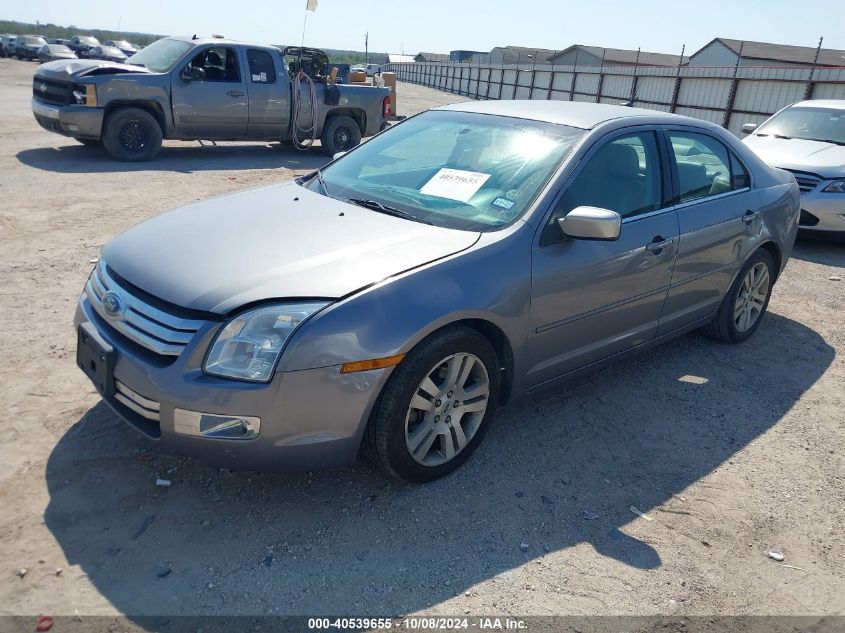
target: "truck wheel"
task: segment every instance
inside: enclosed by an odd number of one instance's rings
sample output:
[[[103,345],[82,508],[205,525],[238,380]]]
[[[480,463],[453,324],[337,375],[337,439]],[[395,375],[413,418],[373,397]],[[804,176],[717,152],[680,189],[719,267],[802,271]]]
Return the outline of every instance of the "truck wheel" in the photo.
[[[162,130],[157,120],[149,113],[139,108],[129,107],[117,110],[110,114],[106,121],[102,138],[103,144],[110,155],[118,160],[130,162],[148,161],[154,158],[161,149],[162,139]]]
[[[321,141],[324,152],[331,156],[339,152],[347,151],[361,143],[361,131],[356,121],[349,116],[341,115],[329,118],[326,122],[321,137]]]

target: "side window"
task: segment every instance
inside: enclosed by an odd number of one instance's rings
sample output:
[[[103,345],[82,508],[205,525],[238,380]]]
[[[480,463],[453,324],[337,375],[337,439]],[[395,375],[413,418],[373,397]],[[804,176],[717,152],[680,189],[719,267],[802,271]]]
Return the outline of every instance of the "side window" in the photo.
[[[590,206],[617,211],[624,219],[662,208],[661,165],[654,132],[642,132],[618,137],[599,148],[591,157],[568,187],[557,204],[541,238],[541,246],[557,242],[563,239],[557,226],[557,220],[579,206]]]
[[[271,84],[276,82],[276,73],[272,57],[269,52],[255,49],[250,49],[246,50],[249,69],[252,83]]]
[[[677,167],[679,184],[679,203],[706,198],[749,186],[749,176],[743,165],[736,158],[731,156],[729,150],[719,141],[705,134],[686,132],[668,132]]]
[[[747,170],[740,160],[731,152],[730,156],[731,166],[731,175],[732,189],[737,190],[750,187],[750,177]]]
[[[215,82],[240,82],[240,75],[236,50],[228,47],[214,47],[205,49],[194,56],[189,65],[195,69],[200,70],[204,81]]]

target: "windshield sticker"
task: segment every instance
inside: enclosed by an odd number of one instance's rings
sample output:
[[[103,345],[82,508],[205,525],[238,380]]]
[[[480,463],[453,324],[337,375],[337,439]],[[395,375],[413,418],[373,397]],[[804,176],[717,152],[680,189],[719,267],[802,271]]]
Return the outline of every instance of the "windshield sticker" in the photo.
[[[492,201],[492,206],[496,206],[506,210],[510,210],[514,206],[515,202],[502,197],[499,197]]]
[[[512,200],[516,200],[519,194],[519,193],[516,189],[512,189],[508,191],[507,190],[506,195],[507,199]]]
[[[420,189],[420,193],[464,202],[468,202],[490,177],[490,174],[452,169],[442,168]]]

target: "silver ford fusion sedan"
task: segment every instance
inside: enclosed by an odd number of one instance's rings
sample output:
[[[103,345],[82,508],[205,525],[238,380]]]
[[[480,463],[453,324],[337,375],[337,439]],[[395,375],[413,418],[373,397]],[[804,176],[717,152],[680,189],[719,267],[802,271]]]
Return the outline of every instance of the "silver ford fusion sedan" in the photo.
[[[689,118],[618,106],[540,101],[488,101],[446,106],[407,119],[302,180],[217,197],[147,220],[107,244],[76,309],[78,363],[113,409],[139,431],[168,449],[230,467],[270,469],[329,467],[351,462],[360,451],[394,478],[426,482],[456,469],[477,448],[499,405],[510,398],[595,369],[623,356],[699,327],[724,342],[742,342],[760,326],[774,284],[789,258],[798,226],[799,190],[791,174],[766,166],[751,150],[718,126]]]
[[[845,236],[845,100],[815,100],[796,103],[779,111],[760,126],[747,123],[741,130],[749,135],[743,142],[757,153],[767,164],[788,170],[794,174],[801,192],[801,213],[798,227],[803,231]]]

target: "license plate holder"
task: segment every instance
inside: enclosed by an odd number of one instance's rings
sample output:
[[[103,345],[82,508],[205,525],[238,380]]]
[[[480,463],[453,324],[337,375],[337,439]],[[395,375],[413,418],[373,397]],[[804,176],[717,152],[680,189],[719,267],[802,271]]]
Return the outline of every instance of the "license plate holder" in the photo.
[[[93,383],[102,396],[107,397],[111,396],[115,392],[113,375],[114,357],[114,348],[104,340],[90,323],[86,322],[81,324],[78,329],[77,354],[77,364]]]

